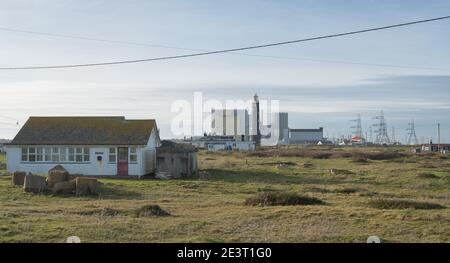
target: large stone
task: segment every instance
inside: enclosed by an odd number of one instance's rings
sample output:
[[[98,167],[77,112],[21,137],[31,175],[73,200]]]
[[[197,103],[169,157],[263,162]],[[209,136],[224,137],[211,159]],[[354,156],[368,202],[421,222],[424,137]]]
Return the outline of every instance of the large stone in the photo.
[[[58,170],[54,170],[50,172],[47,178],[47,185],[50,189],[51,188],[57,183],[63,182],[67,182],[69,179],[69,173],[66,171]]]
[[[78,177],[81,177],[85,175],[82,174],[69,174],[68,177],[68,181],[73,180],[74,180]]]
[[[71,194],[75,192],[76,188],[76,180],[70,180],[72,181],[67,181],[55,183],[52,189],[52,192],[55,194]]]
[[[22,171],[17,171],[13,173],[12,180],[12,184],[15,186],[22,186],[24,185],[24,181],[25,179],[26,173]]]
[[[93,195],[97,193],[97,179],[93,178],[82,177],[78,177],[74,180],[76,180],[76,194],[79,195]]]
[[[61,165],[57,165],[55,166],[48,171],[48,175],[49,174],[53,171],[58,171],[67,172],[67,170]]]
[[[29,173],[29,174],[25,176],[24,185],[24,191],[26,192],[37,193],[44,192],[42,191],[46,190],[46,178],[42,176],[36,175]]]

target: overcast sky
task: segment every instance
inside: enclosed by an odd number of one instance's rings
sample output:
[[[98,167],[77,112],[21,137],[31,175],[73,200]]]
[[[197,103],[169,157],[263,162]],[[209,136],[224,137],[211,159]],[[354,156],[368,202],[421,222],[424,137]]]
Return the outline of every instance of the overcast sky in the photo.
[[[170,124],[176,113],[171,113],[171,102],[180,99],[193,100],[193,91],[203,91],[205,99],[250,99],[255,92],[262,98],[280,100],[281,110],[288,111],[290,128],[314,128],[323,126],[328,137],[350,133],[351,119],[361,112],[366,132],[380,110],[384,110],[389,127],[396,126],[396,137],[404,140],[408,123],[412,118],[416,121],[418,139],[436,138],[436,123],[441,122],[443,137],[450,139],[450,19],[425,24],[357,35],[242,52],[248,54],[295,58],[286,59],[230,54],[224,54],[178,60],[89,68],[30,71],[0,71],[0,138],[13,138],[22,124],[29,116],[48,115],[123,115],[129,118],[155,118],[164,138],[171,137]],[[0,67],[87,63],[145,58],[185,54],[193,51],[154,46],[167,46],[191,49],[222,49],[304,38],[449,15],[450,1],[359,0],[237,1],[191,1],[33,0],[0,0],[0,28],[4,28],[150,44],[146,46],[82,40],[0,30]],[[432,68],[436,69],[418,69],[361,65],[357,63]],[[339,61],[356,63],[329,63]]]

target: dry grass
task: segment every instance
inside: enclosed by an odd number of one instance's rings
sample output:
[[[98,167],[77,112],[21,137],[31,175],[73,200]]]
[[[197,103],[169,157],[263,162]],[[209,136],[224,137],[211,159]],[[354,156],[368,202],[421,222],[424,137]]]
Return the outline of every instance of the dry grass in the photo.
[[[270,155],[262,157],[241,152],[223,153],[199,152],[199,163],[203,173],[207,174],[207,181],[196,178],[163,181],[159,180],[126,180],[100,179],[99,196],[69,196],[35,195],[26,193],[20,188],[11,186],[11,175],[0,175],[0,242],[64,242],[68,236],[77,235],[84,242],[310,242],[365,242],[367,237],[374,234],[390,242],[450,242],[450,191],[450,160],[442,159],[439,155],[421,156],[408,154],[410,148],[338,148],[334,149],[318,147],[304,151],[322,152],[327,150],[333,154],[329,159],[319,159],[310,154],[306,157],[288,156],[299,149],[267,149],[260,152],[275,151],[284,156]],[[322,200],[327,205],[245,205],[246,199],[266,193],[295,193],[301,196],[312,197]],[[401,200],[441,205],[442,209],[417,209],[421,205],[403,209],[382,209],[369,205],[372,200]],[[157,204],[165,211],[170,212],[171,216],[135,216],[136,210],[151,204]],[[384,160],[371,160],[363,164],[353,161],[355,152],[365,152],[369,155],[382,153]],[[329,169],[347,170],[353,173],[330,177]],[[433,173],[437,178],[418,178],[419,173]],[[402,157],[386,160],[386,156],[399,156],[398,152]],[[429,164],[431,168],[420,167],[425,163]],[[286,169],[279,169],[280,163]]]

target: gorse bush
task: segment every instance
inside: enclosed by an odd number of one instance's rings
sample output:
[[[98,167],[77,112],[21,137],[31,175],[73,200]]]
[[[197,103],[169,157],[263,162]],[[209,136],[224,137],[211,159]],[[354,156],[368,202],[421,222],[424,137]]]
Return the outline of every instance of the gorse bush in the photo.
[[[159,206],[157,205],[145,205],[135,210],[135,216],[138,217],[157,216],[168,216],[171,214],[164,210]]]
[[[317,198],[311,197],[302,196],[295,193],[283,192],[263,192],[265,193],[260,193],[254,196],[247,198],[245,202],[246,205],[257,206],[282,206],[303,205],[320,205],[326,203]]]
[[[441,209],[445,208],[445,207],[439,204],[425,202],[421,202],[409,200],[395,199],[377,199],[369,201],[369,206],[374,208],[383,209]]]

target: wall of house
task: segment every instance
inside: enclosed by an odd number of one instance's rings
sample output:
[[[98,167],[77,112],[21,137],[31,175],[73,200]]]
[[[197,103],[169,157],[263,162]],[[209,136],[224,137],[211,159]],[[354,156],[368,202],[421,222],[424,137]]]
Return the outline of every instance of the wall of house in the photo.
[[[94,176],[109,175],[107,176],[117,175],[117,162],[109,163],[109,148],[118,146],[85,146],[90,148],[90,161],[81,163],[73,162],[21,162],[21,146],[7,146],[7,168],[8,172],[12,173],[15,171],[22,171],[40,174],[46,174],[50,169],[59,164],[63,166],[69,173],[76,174],[81,174]],[[128,174],[132,176],[141,176],[145,174],[142,169],[142,165],[144,158],[145,147],[137,147],[137,163],[128,163]],[[155,154],[152,156],[147,156],[147,158],[155,158]],[[98,161],[98,156],[102,156],[102,160]]]
[[[154,127],[147,144],[142,150],[141,158],[140,163],[140,174],[151,174],[155,172],[156,170],[156,147],[160,147],[160,142],[159,137],[157,133],[156,127]]]

